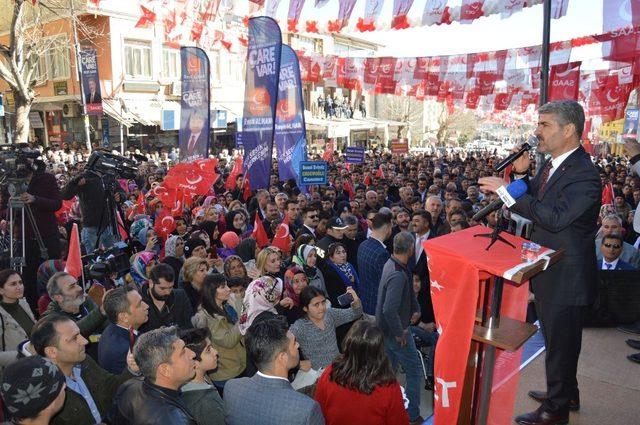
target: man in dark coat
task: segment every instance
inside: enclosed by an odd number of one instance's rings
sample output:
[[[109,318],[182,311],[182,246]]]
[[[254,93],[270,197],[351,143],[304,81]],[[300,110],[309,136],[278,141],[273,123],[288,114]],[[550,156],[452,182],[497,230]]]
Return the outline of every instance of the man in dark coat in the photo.
[[[597,265],[595,251],[595,238],[598,214],[601,202],[601,184],[599,175],[588,154],[580,144],[585,120],[583,108],[576,101],[554,101],[540,107],[538,124],[535,134],[539,141],[538,152],[551,155],[533,179],[524,178],[528,185],[528,192],[517,199],[511,209],[534,223],[531,240],[543,246],[557,250],[562,248],[566,252],[563,259],[532,279],[532,290],[535,296],[536,311],[542,325],[546,351],[545,363],[548,392],[532,391],[528,395],[543,403],[538,410],[516,417],[516,423],[527,425],[547,425],[568,423],[569,410],[579,410],[579,395],[576,374],[581,345],[583,320],[586,309],[594,300],[597,292]],[[499,177],[486,177],[479,180],[482,189],[495,192],[503,183]],[[526,154],[513,163],[516,178],[527,173],[530,161]]]

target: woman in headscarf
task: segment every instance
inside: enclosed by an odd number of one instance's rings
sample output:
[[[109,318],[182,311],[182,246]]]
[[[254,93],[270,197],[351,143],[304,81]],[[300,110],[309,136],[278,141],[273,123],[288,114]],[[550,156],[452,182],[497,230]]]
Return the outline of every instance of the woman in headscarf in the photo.
[[[157,256],[161,253],[161,245],[157,236],[153,228],[142,228],[138,234],[137,239],[144,248],[145,251],[151,251]]]
[[[226,227],[228,231],[232,231],[240,237],[242,237],[247,230],[246,219],[243,213],[239,209],[234,211],[230,211],[225,217],[226,221]]]
[[[297,320],[304,316],[304,311],[301,309],[299,296],[303,289],[308,286],[308,279],[302,267],[297,265],[291,265],[285,273],[284,278],[284,297],[292,300],[293,306],[288,308],[278,305],[276,307],[277,312],[287,318],[288,325],[292,325]]]
[[[284,289],[282,279],[278,276],[280,272],[281,256],[280,250],[274,247],[267,247],[258,254],[257,265],[260,277],[252,281],[247,288],[243,302],[242,313],[240,319],[240,331],[244,335],[255,320],[260,316],[274,317],[277,313],[275,306],[279,304],[284,307],[289,308],[293,307],[293,301],[289,298],[282,298]]]
[[[260,250],[255,239],[251,238],[248,238],[240,242],[240,243],[236,248],[236,253],[242,260],[244,264],[247,271],[247,275],[252,279],[254,279],[260,276],[256,267],[256,258]]]
[[[169,235],[165,244],[165,257],[160,261],[169,265],[173,268],[174,272],[174,276],[179,276],[182,267],[184,262],[184,250],[185,242],[183,238],[179,236],[175,235]]]
[[[241,258],[237,255],[231,255],[225,259],[224,266],[224,274],[227,279],[234,278],[250,279],[247,274],[247,270]]]
[[[143,251],[133,255],[131,261],[130,278],[135,284],[138,291],[144,284],[148,283],[150,270],[156,263],[156,254],[150,251]]]
[[[296,254],[293,258],[292,262],[303,267],[309,281],[309,285],[321,290],[326,293],[326,287],[323,274],[316,266],[317,262],[317,251],[314,246],[303,244],[298,249]]]

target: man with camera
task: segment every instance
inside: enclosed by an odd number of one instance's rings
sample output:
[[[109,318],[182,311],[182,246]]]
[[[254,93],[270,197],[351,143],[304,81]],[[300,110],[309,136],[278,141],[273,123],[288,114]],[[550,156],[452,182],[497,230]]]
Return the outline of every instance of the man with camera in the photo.
[[[109,197],[113,195],[109,189],[110,181],[116,177],[95,171],[89,167],[72,179],[62,190],[62,198],[68,200],[77,195],[79,197],[82,220],[81,240],[86,252],[91,253],[102,245],[106,250],[113,246],[116,241],[112,228],[112,224],[115,219],[113,212],[108,203]]]
[[[39,266],[45,259],[60,259],[61,253],[60,236],[56,220],[55,213],[62,205],[61,195],[54,175],[45,172],[45,163],[39,160],[33,161],[27,158],[22,158],[20,166],[24,169],[25,179],[28,184],[26,191],[12,197],[12,203],[22,203],[30,208],[33,214],[34,222],[30,223],[25,213],[25,266],[23,270],[23,278],[27,284],[25,288],[25,296],[34,312],[37,308],[37,298],[36,275]],[[46,253],[41,251],[37,236],[39,232]]]

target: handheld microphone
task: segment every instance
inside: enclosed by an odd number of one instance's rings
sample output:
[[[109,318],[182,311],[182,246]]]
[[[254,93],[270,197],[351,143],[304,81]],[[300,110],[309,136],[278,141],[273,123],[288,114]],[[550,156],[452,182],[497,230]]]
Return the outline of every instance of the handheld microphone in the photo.
[[[494,211],[500,209],[505,203],[510,208],[515,202],[515,201],[527,192],[527,184],[521,180],[516,180],[507,186],[503,186],[497,190],[499,198],[495,200],[475,214],[471,219],[478,222]]]
[[[512,163],[526,152],[527,152],[533,147],[537,146],[538,141],[537,137],[533,136],[529,137],[528,141],[523,144],[517,152],[513,153],[496,165],[494,167],[494,171],[499,172],[503,171],[506,167]]]

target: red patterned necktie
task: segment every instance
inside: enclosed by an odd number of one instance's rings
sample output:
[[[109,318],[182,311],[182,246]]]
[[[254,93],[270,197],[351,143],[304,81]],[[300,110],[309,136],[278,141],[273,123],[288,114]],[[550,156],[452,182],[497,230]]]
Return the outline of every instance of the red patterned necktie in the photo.
[[[542,171],[540,179],[539,186],[538,194],[540,195],[544,193],[544,190],[546,185],[549,178],[550,172],[553,167],[552,162],[550,159]]]

